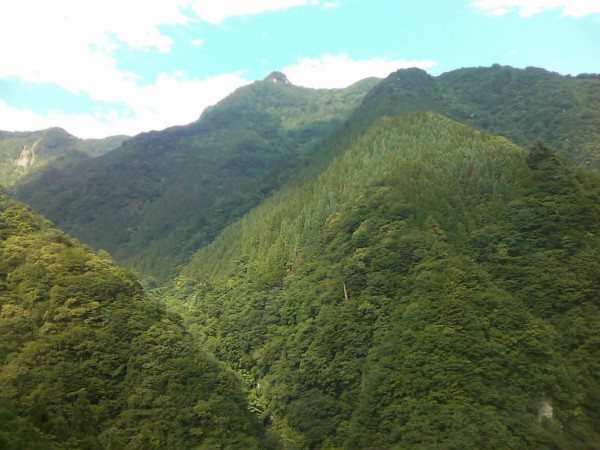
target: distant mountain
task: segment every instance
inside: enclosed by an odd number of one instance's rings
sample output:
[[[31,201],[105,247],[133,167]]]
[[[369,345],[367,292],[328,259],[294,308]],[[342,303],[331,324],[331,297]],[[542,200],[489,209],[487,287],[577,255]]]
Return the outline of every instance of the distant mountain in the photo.
[[[141,285],[131,273],[115,265],[105,252],[97,254],[54,228],[46,221],[2,192],[0,196],[0,449],[211,448],[223,445],[232,448],[262,448],[262,428],[248,411],[242,387],[235,376],[203,351],[185,331],[176,315],[166,312],[159,302],[144,293]]]
[[[33,206],[63,229],[96,248],[106,249],[120,262],[164,279],[195,250],[210,242],[223,227],[255,205],[284,181],[277,176],[284,167],[291,168],[301,164],[302,157],[320,141],[342,124],[377,80],[366,80],[343,90],[316,90],[294,86],[280,76],[270,75],[266,79],[242,88],[206,111],[198,121],[189,125],[139,135],[125,142],[116,150],[94,159],[61,168],[53,168],[15,187],[16,195]]]
[[[307,183],[284,188],[228,228],[211,244],[198,252],[164,294],[185,317],[188,329],[205,348],[243,375],[260,416],[295,448],[487,448],[596,448],[600,438],[600,383],[598,379],[598,331],[600,327],[600,176],[573,166],[541,143],[526,152],[503,137],[496,137],[431,113],[408,114],[378,121],[345,147],[321,174]]]
[[[457,70],[434,78],[419,69],[400,70],[383,80],[369,79],[342,90],[314,90],[293,86],[279,71],[232,94],[188,125],[140,135],[95,158],[61,158],[11,184],[11,189],[62,228],[162,282],[141,275],[145,288],[130,271],[117,267],[106,253],[83,246],[2,192],[0,196],[0,448],[163,448],[370,449],[507,448],[596,449],[600,440],[600,263],[599,78],[595,76],[565,77],[539,69],[495,67]],[[31,162],[34,141],[21,141],[4,165]],[[61,155],[70,138],[55,130],[63,144],[53,147]]]
[[[45,130],[30,132],[12,132],[0,131],[0,185],[8,186],[49,166],[69,164],[90,157],[98,156],[116,148],[128,138],[124,136],[115,136],[103,139],[81,139],[74,137],[61,128],[53,128]]]
[[[60,227],[96,248],[106,249],[121,263],[165,280],[197,249],[211,242],[221,229],[262,200],[268,194],[305,171],[323,170],[335,153],[381,117],[413,111],[434,111],[475,127],[508,137],[518,144],[529,147],[539,138],[576,163],[598,170],[600,148],[600,79],[592,76],[566,77],[539,69],[522,70],[499,66],[487,68],[460,69],[434,78],[420,69],[399,70],[383,80],[369,79],[342,90],[316,90],[292,86],[283,74],[274,72],[263,80],[242,88],[206,111],[198,121],[189,125],[140,135],[125,142],[116,150],[92,160],[50,168],[31,178],[24,179],[13,188],[15,195],[55,222]]]
[[[401,70],[390,75],[371,91],[356,114],[356,123],[369,123],[384,115],[392,116],[409,111],[434,111],[475,127],[507,137],[519,145],[530,146],[537,140],[542,140],[575,163],[600,171],[600,78],[592,75],[583,75],[576,77],[564,76],[536,68],[518,69],[495,65],[488,68],[469,68],[456,70],[434,77],[419,69]]]

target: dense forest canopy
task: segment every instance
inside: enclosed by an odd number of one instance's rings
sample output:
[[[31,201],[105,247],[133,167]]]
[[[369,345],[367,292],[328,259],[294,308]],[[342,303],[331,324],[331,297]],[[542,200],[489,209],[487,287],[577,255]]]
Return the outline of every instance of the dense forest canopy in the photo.
[[[384,115],[390,116],[413,111],[434,111],[470,125],[504,136],[528,149],[539,138],[575,163],[597,170],[600,138],[600,79],[591,77],[566,77],[539,69],[517,69],[496,66],[488,68],[461,69],[434,78],[420,69],[399,70],[383,80],[368,79],[342,90],[322,90],[301,88],[269,77],[240,89],[208,110],[194,124],[140,135],[126,142],[118,149],[100,157],[65,166],[51,166],[45,171],[23,180],[13,188],[14,194],[67,231],[97,249],[106,249],[120,262],[164,281],[174,275],[194,251],[209,244],[223,228],[258,204],[267,196],[305,171],[324,170],[335,153]]]
[[[569,77],[537,68],[517,69],[505,66],[495,65],[488,68],[469,68],[456,70],[434,77],[419,69],[401,70],[389,76],[369,92],[357,114],[362,119],[376,119],[382,115],[394,115],[407,111],[435,111],[477,128],[484,129],[494,134],[502,135],[527,148],[542,139],[573,162],[596,170],[600,169],[600,78],[592,76]]]
[[[214,243],[196,255],[173,286],[171,305],[185,309],[189,326],[213,353],[253,380],[254,393],[266,416],[275,415],[281,433],[304,448],[593,448],[597,440],[598,382],[596,374],[599,284],[598,235],[600,220],[598,176],[577,169],[540,143],[528,154],[506,140],[479,132],[426,112],[382,121],[357,141],[311,184],[280,192],[223,233]],[[542,413],[551,406],[551,417]]]
[[[115,265],[105,252],[97,254],[56,229],[44,220],[2,193],[0,197],[0,399],[0,448],[9,449],[182,448],[210,448],[216,444],[255,449],[260,446],[260,428],[248,410],[240,382],[235,376],[203,351],[182,326],[180,318],[166,311],[159,301],[146,294],[133,274]]]
[[[0,174],[11,193],[0,192],[0,447],[11,449],[152,449],[157,448],[256,449],[522,449],[600,449],[600,174],[600,79],[594,76],[564,77],[541,69],[498,67],[463,69],[433,77],[418,69],[401,70],[382,80],[368,79],[340,91],[293,87],[280,72],[240,89],[205,112],[195,123],[125,139],[81,141],[58,129],[29,133],[0,133]],[[16,195],[55,222],[62,231],[10,195]],[[139,272],[117,266],[110,254]],[[48,158],[31,166],[32,155]]]
[[[376,80],[366,80],[343,90],[321,90],[302,88],[266,79],[240,89],[205,112],[198,121],[188,125],[139,135],[127,141],[118,149],[100,157],[63,167],[53,167],[19,184],[14,191],[19,198],[30,204],[65,230],[95,247],[107,250],[120,262],[164,280],[197,249],[209,243],[223,227],[242,215],[283,182],[277,174],[284,166],[299,164],[303,155],[344,121]]]

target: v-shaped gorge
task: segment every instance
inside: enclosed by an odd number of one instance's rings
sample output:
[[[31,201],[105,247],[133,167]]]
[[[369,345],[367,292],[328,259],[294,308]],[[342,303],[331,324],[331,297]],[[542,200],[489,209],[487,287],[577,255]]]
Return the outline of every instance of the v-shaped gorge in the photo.
[[[165,293],[170,306],[184,315],[189,330],[206,348],[245,378],[253,407],[290,448],[593,448],[597,439],[599,385],[595,375],[600,290],[599,271],[600,181],[597,174],[576,168],[540,143],[528,153],[504,138],[491,136],[428,112],[381,120],[346,148],[313,181],[281,190],[227,229],[212,244],[197,253]]]
[[[600,80],[595,76],[565,77],[538,69],[496,67],[459,70],[434,78],[419,70],[398,71],[381,81],[367,80],[344,90],[309,90],[290,85],[280,73],[237,91],[190,125],[136,136],[105,155],[49,166],[10,187],[58,225],[95,247],[110,250],[119,261],[167,282],[144,291],[134,276],[46,225],[34,227],[33,213],[6,199],[1,328],[3,332],[3,406],[9,429],[0,439],[28,439],[40,445],[79,445],[86,436],[102,445],[265,448],[595,448],[600,437],[598,366],[600,183],[597,170]],[[76,420],[76,410],[94,417],[91,429]]]
[[[264,80],[242,88],[204,113],[198,121],[189,125],[140,135],[127,141],[119,148],[105,155],[62,168],[52,168],[19,184],[14,190],[17,196],[32,205],[62,228],[90,245],[107,250],[120,262],[165,280],[195,250],[210,242],[223,227],[258,203],[262,198],[282,184],[280,175],[284,168],[293,169],[302,165],[302,157],[317,143],[342,123],[376,80],[367,80],[343,90],[316,90],[297,87],[268,77]]]

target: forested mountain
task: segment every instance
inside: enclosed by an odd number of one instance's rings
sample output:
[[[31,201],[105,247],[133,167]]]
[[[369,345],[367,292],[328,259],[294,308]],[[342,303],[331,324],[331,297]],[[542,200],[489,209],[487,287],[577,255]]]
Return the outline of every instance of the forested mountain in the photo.
[[[314,90],[291,85],[283,74],[275,73],[263,80],[242,88],[205,112],[197,122],[189,125],[140,135],[127,141],[118,149],[101,157],[65,168],[46,171],[43,175],[16,188],[16,195],[55,222],[58,226],[96,248],[108,250],[120,262],[164,279],[195,250],[211,241],[223,227],[258,203],[263,197],[281,184],[276,171],[295,163],[320,140],[329,134],[343,122],[377,80],[365,80],[343,90]]]
[[[593,76],[565,77],[542,70],[495,67],[457,70],[435,78],[418,69],[397,71],[383,80],[369,79],[343,90],[314,90],[292,86],[280,72],[241,89],[208,110],[193,124],[135,136],[107,154],[50,166],[11,186],[16,194],[94,248],[83,246],[2,192],[0,204],[0,448],[467,449],[600,449],[600,176],[600,78]],[[97,248],[104,248],[143,273],[140,280]]]
[[[248,411],[241,385],[236,377],[203,351],[185,330],[177,316],[166,312],[159,302],[148,297],[132,273],[116,266],[105,253],[96,254],[61,232],[20,204],[0,193],[0,449],[82,449],[217,448],[222,445],[238,448],[263,448],[260,426]]]
[[[85,159],[98,156],[116,148],[128,138],[124,136],[115,136],[103,139],[79,139],[69,134],[64,130],[57,127],[45,130],[30,132],[12,132],[0,131],[0,185],[8,186],[26,177],[32,177],[41,170],[49,167],[70,164]]]
[[[434,111],[475,127],[507,137],[517,144],[527,147],[542,139],[573,162],[600,171],[600,77],[594,75],[564,76],[537,68],[517,69],[505,66],[494,65],[488,68],[469,68],[456,70],[434,77],[419,69],[402,70],[392,74],[375,87],[364,100],[361,110],[357,112],[357,122],[375,120],[382,115],[394,115],[407,111]]]
[[[383,115],[391,116],[408,111],[434,111],[464,123],[502,135],[527,148],[539,138],[574,162],[598,170],[600,150],[600,78],[592,76],[566,77],[539,69],[522,70],[499,66],[463,69],[433,77],[418,69],[400,70],[377,84],[377,79],[369,79],[343,90],[314,90],[292,86],[283,74],[275,73],[263,80],[241,89],[208,110],[194,124],[140,135],[124,143],[120,148],[101,157],[60,168],[53,168],[14,187],[15,195],[55,222],[60,227],[96,248],[107,249],[119,262],[164,280],[197,249],[211,242],[221,229],[254,206],[309,162],[319,170],[313,159],[321,157],[323,168],[328,164],[330,156]],[[319,148],[316,144],[329,136],[329,141]],[[352,114],[350,121],[339,127]]]
[[[600,180],[597,174],[578,169],[540,143],[527,153],[504,138],[491,136],[428,112],[382,120],[349,146],[314,182],[280,191],[222,233],[215,242],[198,253],[171,287],[170,304],[185,313],[189,329],[206,348],[245,376],[256,408],[287,440],[288,448],[500,448],[596,448],[600,438],[598,362],[600,243]]]

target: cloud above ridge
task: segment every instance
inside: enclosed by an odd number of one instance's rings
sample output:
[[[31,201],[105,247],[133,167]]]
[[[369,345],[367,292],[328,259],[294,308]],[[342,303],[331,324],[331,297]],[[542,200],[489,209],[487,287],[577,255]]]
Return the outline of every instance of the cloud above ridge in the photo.
[[[548,10],[557,9],[561,10],[562,16],[581,17],[600,13],[600,1],[594,0],[476,0],[471,2],[469,6],[479,9],[487,13],[498,16],[505,15],[515,11],[522,17],[530,17],[534,15],[542,13]]]
[[[365,78],[374,76],[382,78],[399,69],[415,67],[423,69],[429,69],[437,64],[432,60],[409,60],[401,59],[391,60],[380,58],[361,60],[353,60],[344,53],[336,55],[326,54],[316,58],[301,57],[297,63],[282,69],[292,83],[300,86],[316,88],[342,88]]]
[[[16,79],[26,84],[59,86],[73,95],[87,97],[96,102],[115,105],[106,107],[102,112],[88,115],[61,113],[58,104],[55,111],[44,113],[27,108],[15,108],[2,101],[0,121],[2,129],[31,129],[35,127],[60,126],[81,137],[102,137],[112,127],[111,134],[122,133],[131,134],[172,124],[184,124],[194,120],[206,106],[214,103],[237,88],[249,82],[241,73],[225,73],[203,78],[192,77],[181,71],[159,73],[153,80],[142,82],[139,73],[121,68],[114,53],[120,49],[131,49],[135,51],[169,53],[175,41],[163,31],[163,26],[185,26],[199,21],[218,24],[231,17],[256,14],[302,6],[326,6],[315,0],[221,0],[217,2],[202,0],[159,0],[150,2],[139,0],[105,0],[101,1],[57,0],[9,0],[0,4],[0,47],[3,61],[0,67],[0,79]],[[118,112],[124,109],[132,111],[132,115],[122,118]],[[198,38],[190,43],[197,48],[204,42]]]

